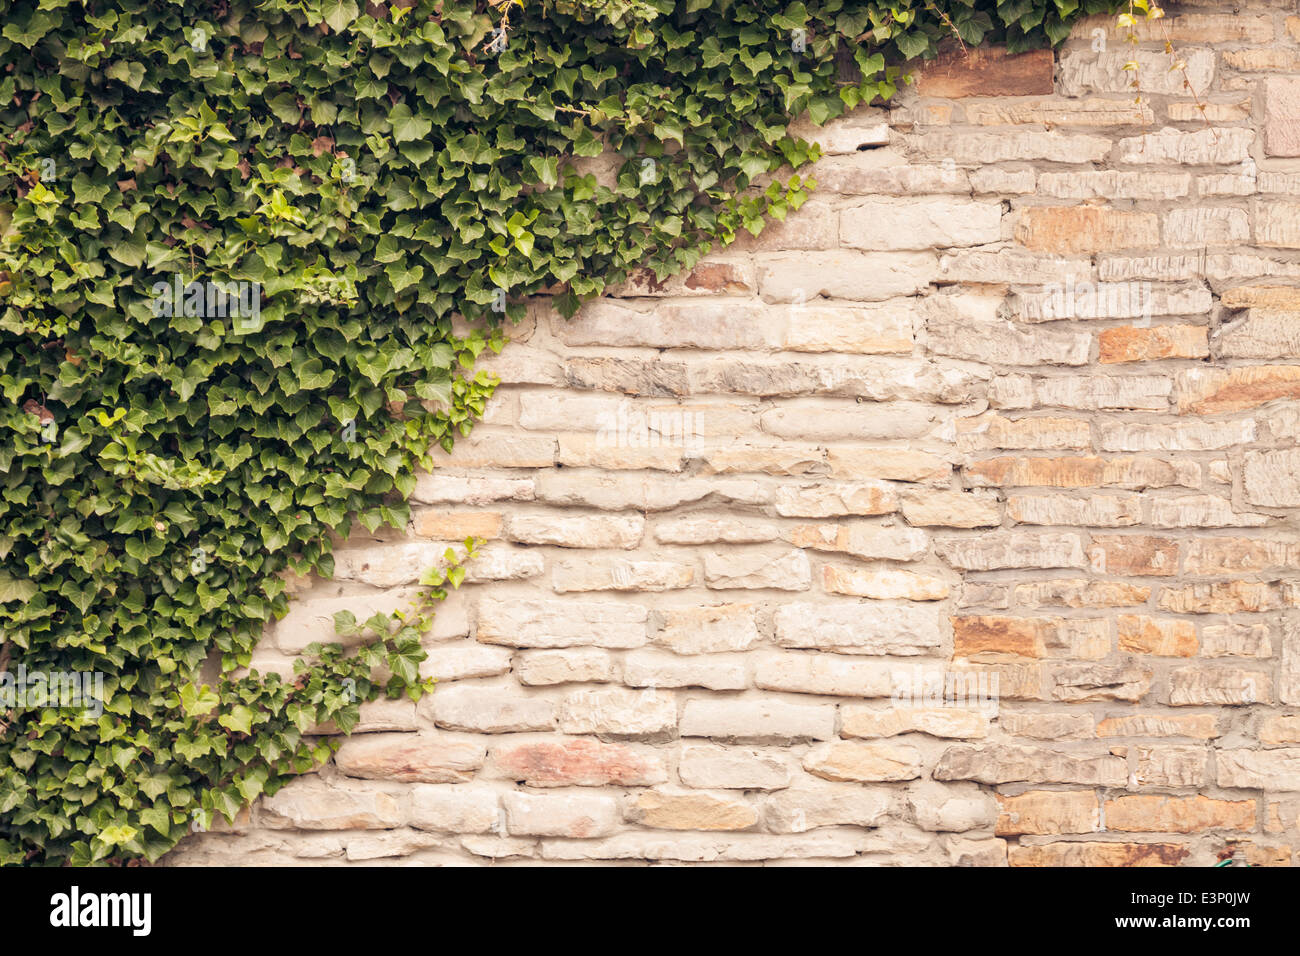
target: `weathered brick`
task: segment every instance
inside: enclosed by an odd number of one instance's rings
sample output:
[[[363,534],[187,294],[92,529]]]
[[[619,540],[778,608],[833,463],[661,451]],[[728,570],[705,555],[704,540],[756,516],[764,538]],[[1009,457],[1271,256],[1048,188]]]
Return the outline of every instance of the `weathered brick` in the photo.
[[[667,773],[661,756],[652,749],[612,743],[604,743],[588,738],[550,738],[498,745],[492,752],[491,765],[494,776],[520,781],[530,787],[601,786],[652,786],[666,781]]]
[[[1151,361],[1173,358],[1196,359],[1209,356],[1208,330],[1205,326],[1183,325],[1148,327],[1118,327],[1105,330],[1098,334],[1099,361],[1104,364]]]
[[[1243,481],[1246,500],[1252,504],[1270,507],[1291,507],[1300,506],[1300,451],[1289,449],[1277,451],[1248,452],[1244,457]]]
[[[804,757],[803,766],[806,771],[823,779],[838,781],[876,782],[912,780],[920,776],[924,765],[920,751],[909,745],[882,742],[865,744],[840,741],[818,745]]]
[[[333,787],[312,777],[303,777],[292,781],[274,795],[263,800],[260,806],[259,821],[261,826],[271,829],[347,830],[389,829],[400,826],[405,822],[399,799],[393,794],[369,789]]]
[[[1201,787],[1205,785],[1208,762],[1208,751],[1203,747],[1182,747],[1136,747],[1136,768],[1131,775],[1131,786],[1134,782],[1139,787]],[[1115,753],[1127,756],[1127,748],[1116,748]]]
[[[784,347],[792,351],[867,354],[911,354],[914,344],[914,302],[908,299],[880,303],[862,303],[852,307],[823,305],[819,301],[790,308],[790,322],[785,334]]]
[[[1136,489],[1173,486],[1198,487],[1200,474],[1198,466],[1192,461],[1166,461],[1149,458],[1120,458],[1080,457],[1060,458],[1038,457],[1004,457],[985,460],[966,466],[964,476],[976,487],[1035,486],[1070,488],[1113,487]]]
[[[1170,71],[1168,57],[1163,52],[1125,48],[1117,41],[1117,49],[1096,53],[1084,50],[1071,51],[1062,55],[1059,66],[1061,90],[1066,96],[1081,96],[1093,93],[1131,93],[1131,85],[1137,80],[1139,92],[1185,96],[1183,71]],[[1201,93],[1207,90],[1214,74],[1214,54],[1207,50],[1196,49],[1180,53],[1180,58],[1186,62],[1186,73],[1195,92]],[[1136,73],[1125,69],[1125,63],[1136,61],[1139,67]]]
[[[1099,663],[1061,666],[1052,676],[1052,695],[1054,699],[1068,702],[1115,701],[1138,702],[1150,690],[1152,671],[1130,661],[1117,663]]]
[[[1234,245],[1249,242],[1251,233],[1250,222],[1245,210],[1234,208],[1212,207],[1184,207],[1166,212],[1163,221],[1164,242],[1167,247],[1200,249],[1217,245]]]
[[[971,189],[976,194],[995,194],[999,195],[1010,194],[1022,195],[1034,192],[1036,188],[1037,173],[1033,168],[989,166],[976,169],[971,172]]]
[[[565,559],[554,562],[552,573],[552,586],[556,592],[625,591],[646,591],[657,592],[691,587],[695,583],[697,572],[694,564],[669,561],[642,561],[604,557],[584,559]]]
[[[1034,533],[1014,531],[1010,532],[988,532],[975,537],[935,539],[935,551],[955,569],[983,571],[1013,568],[1059,568],[1086,567],[1080,536],[1070,533]]]
[[[1096,785],[1110,787],[1123,787],[1127,779],[1126,763],[1120,758],[1108,754],[1096,755],[1008,745],[967,746],[958,744],[946,750],[932,773],[935,780],[970,780],[989,785],[1022,782]]]
[[[935,601],[945,599],[951,590],[948,582],[940,577],[911,571],[891,569],[878,570],[827,565],[823,567],[822,586],[827,592],[883,600]]]
[[[527,478],[461,477],[419,472],[417,476],[416,484],[411,496],[412,501],[423,504],[453,502],[463,506],[475,507],[500,501],[528,501],[534,498],[534,482]]]
[[[1015,230],[1017,240],[1030,250],[1063,254],[1110,252],[1119,250],[1152,248],[1160,245],[1159,219],[1153,213],[1141,213],[1087,206],[1029,207],[1022,210]]]
[[[647,641],[647,609],[635,605],[565,601],[484,599],[480,604],[476,636],[480,642],[518,647],[556,648],[589,645],[601,647],[630,648],[644,645]]]
[[[1061,282],[1086,282],[1095,278],[1091,259],[1086,257],[1066,258],[1042,255],[1015,248],[1006,248],[993,251],[977,249],[955,251],[941,256],[939,264],[939,279],[949,282],[989,283],[1016,283],[1046,285]]]
[[[891,513],[898,509],[898,499],[893,487],[882,481],[846,483],[824,482],[804,485],[784,485],[776,491],[775,506],[777,514],[786,517],[834,517],[852,515],[879,515]]]
[[[926,300],[921,309],[925,316],[926,344],[930,351],[957,358],[1002,365],[1029,365],[1054,364],[1077,366],[1087,364],[1091,347],[1091,336],[1085,332],[1029,330],[1003,319],[991,317],[997,306],[996,300],[951,296],[937,296]]]
[[[426,648],[426,657],[419,667],[421,677],[434,679],[441,682],[496,676],[509,672],[511,665],[511,651],[507,648],[487,647],[466,642],[458,642],[451,644]]]
[[[1174,539],[1145,535],[1094,535],[1087,553],[1093,570],[1100,574],[1173,576],[1178,573],[1179,542]]]
[[[659,348],[700,348],[705,349],[770,348],[779,345],[785,317],[760,309],[737,310],[729,304],[706,300],[680,300],[656,307],[652,319],[644,309],[614,299],[597,299],[587,304],[571,319],[559,322],[554,326],[555,334],[565,345],[644,346]],[[760,272],[760,285],[765,280]]]
[[[755,606],[750,604],[724,604],[720,605],[671,608],[661,611],[662,627],[653,637],[653,643],[684,655],[748,650],[760,640],[755,620]]]
[[[1258,204],[1255,209],[1255,244],[1260,246],[1293,249],[1300,248],[1300,204],[1271,202]]]
[[[1158,131],[1120,140],[1118,147],[1121,162],[1133,164],[1154,165],[1165,163],[1192,165],[1225,165],[1242,162],[1248,158],[1248,151],[1255,138],[1254,130],[1232,127],[1212,128],[1186,132],[1167,127]]]
[[[1197,665],[1173,669],[1169,674],[1169,688],[1168,701],[1172,706],[1243,705],[1270,702],[1272,698],[1271,681],[1267,673],[1234,668],[1201,666]]]
[[[1259,571],[1271,569],[1300,569],[1300,543],[1277,539],[1219,538],[1199,537],[1188,542],[1184,563],[1184,573],[1192,575],[1204,575]]]
[[[630,447],[615,440],[611,442],[601,435],[564,435],[559,438],[558,462],[562,467],[571,468],[592,467],[606,469],[625,469],[630,470],[653,469],[676,472],[682,470],[684,453],[683,449],[677,442],[667,442],[646,447]]]
[[[674,833],[663,835],[645,831],[626,832],[600,840],[544,840],[541,849],[541,857],[546,860],[584,861],[589,860],[672,861],[701,863],[755,861],[779,859],[806,859],[851,858],[868,849],[869,837],[862,831],[833,830],[824,834],[771,835],[759,833]]]
[[[1008,658],[1061,658],[1077,660],[1100,660],[1110,653],[1109,623],[1102,619],[1072,619],[1056,617],[1038,617],[968,616],[951,618],[954,634],[953,657],[985,662],[990,662]]]
[[[835,524],[798,525],[786,528],[781,537],[797,547],[823,551],[846,553],[864,559],[885,559],[903,561],[913,561],[927,553],[929,539],[923,531],[901,525],[883,526],[862,522],[843,522]]]
[[[780,606],[774,614],[775,642],[784,647],[826,650],[844,654],[911,656],[929,653],[941,645],[940,618],[936,609],[914,605],[868,607],[860,604],[827,604],[797,603]]]
[[[761,689],[832,696],[867,697],[890,697],[894,692],[894,672],[887,663],[847,659],[831,654],[772,653],[761,656],[755,664],[754,684]]]
[[[1268,745],[1300,744],[1300,716],[1284,715],[1267,717],[1259,725],[1258,736],[1261,743]]]
[[[1010,495],[1007,499],[1007,516],[1018,524],[1106,527],[1118,527],[1135,525],[1141,522],[1141,500],[1138,496],[1115,495],[1095,495],[1079,498],[1062,495]]]
[[[1241,318],[1221,326],[1214,336],[1215,353],[1225,358],[1262,359],[1289,359],[1300,358],[1300,325],[1294,312],[1272,311],[1253,309]]]
[[[1300,156],[1300,121],[1296,120],[1300,113],[1300,82],[1291,77],[1273,76],[1266,81],[1265,88],[1266,119],[1265,134],[1266,151],[1268,155],[1288,157]]]
[[[1121,615],[1117,618],[1119,633],[1119,648],[1121,652],[1145,654],[1168,657],[1191,657],[1197,655],[1198,641],[1195,625],[1190,621],[1178,619],[1159,619],[1141,615]]]
[[[582,506],[611,511],[639,510],[644,511],[665,511],[683,504],[714,496],[719,500],[733,503],[764,504],[770,499],[769,493],[751,479],[713,480],[660,476],[613,474],[576,470],[541,472],[536,479],[537,497],[548,504],[563,506]]]
[[[457,833],[485,833],[493,831],[498,824],[500,797],[494,790],[486,787],[455,785],[418,785],[411,789],[409,824],[419,829]]]
[[[760,543],[777,539],[780,533],[779,527],[771,522],[744,516],[723,515],[690,515],[660,520],[654,527],[654,536],[657,541],[668,544],[695,544],[726,543],[733,544]]]
[[[1057,791],[1035,790],[1012,796],[998,795],[999,812],[994,831],[1000,835],[1042,834],[1047,835],[1093,833],[1102,830],[1101,810],[1097,796],[1093,791]]]
[[[607,651],[597,648],[572,648],[574,649],[525,651],[517,655],[514,662],[514,672],[517,679],[525,686],[541,686],[567,683],[608,682],[616,679],[616,668],[612,657]]]
[[[923,830],[938,832],[963,832],[989,829],[997,818],[997,806],[993,796],[975,787],[961,784],[943,784],[922,780],[908,786],[907,807],[911,819]],[[1004,848],[1000,859],[1005,860]]]
[[[1111,142],[1103,137],[1056,132],[1014,130],[993,132],[928,132],[913,137],[913,146],[923,155],[950,159],[959,164],[985,164],[1014,160],[1040,160],[1065,163],[1089,163],[1102,161],[1111,151]]]
[[[876,200],[843,208],[840,217],[840,241],[843,246],[871,251],[919,250],[980,245],[1001,239],[1001,204],[932,197],[907,200]]]
[[[970,193],[970,183],[967,172],[954,166],[914,164],[890,166],[866,165],[867,157],[858,155],[823,159],[812,168],[818,183],[818,191],[848,195],[879,196],[883,195],[904,196],[953,193],[966,194]]]
[[[964,450],[1005,449],[1035,449],[1039,450],[1086,449],[1091,448],[1091,426],[1087,421],[1074,418],[1050,417],[1034,417],[1012,418],[991,413],[957,420],[958,445]]]
[[[792,782],[793,772],[788,761],[783,753],[762,751],[751,748],[725,747],[710,745],[690,745],[683,748],[678,765],[678,773],[682,782],[689,787],[712,789],[775,790],[785,789]]]
[[[1204,796],[1180,797],[1134,795],[1106,801],[1106,829],[1133,832],[1168,832],[1172,834],[1189,834],[1203,830],[1255,830],[1255,800],[1214,800]]]
[[[481,430],[476,430],[474,438],[456,443],[454,456],[434,453],[440,464],[446,467],[467,468],[548,468],[554,465],[557,453],[557,441],[552,437],[508,434],[491,434]]]
[[[1176,866],[1183,862],[1191,850],[1185,845],[1165,843],[1081,842],[1061,842],[1057,843],[1013,846],[1009,850],[1009,866],[1055,867],[1070,866],[1083,867],[1137,867]]]
[[[334,763],[343,775],[368,779],[431,783],[457,783],[469,780],[484,763],[486,749],[483,744],[445,735],[395,733],[357,736],[344,740],[334,757]]]
[[[1192,584],[1175,588],[1162,588],[1157,601],[1159,609],[1175,613],[1204,613],[1217,614],[1260,611],[1276,606],[1276,599],[1269,585],[1257,582],[1232,581]]]
[[[674,696],[657,692],[653,687],[637,691],[620,688],[575,691],[564,698],[558,709],[558,725],[561,732],[571,734],[594,734],[625,737],[659,737],[674,729],[677,723],[677,706]]]
[[[758,260],[760,292],[764,301],[778,303],[807,302],[819,296],[854,301],[881,301],[899,296],[915,294],[929,285],[937,270],[937,260],[933,253],[909,252],[860,252],[853,249],[829,252],[784,253],[763,255]],[[749,324],[748,315],[729,308],[733,321],[741,325]]]
[[[725,740],[760,740],[789,741],[805,739],[824,740],[832,738],[835,732],[835,710],[833,706],[814,704],[795,704],[774,700],[751,701],[690,699],[685,703],[680,724],[680,732],[683,737],[707,737]]]
[[[1020,96],[1052,93],[1054,60],[1049,51],[1039,50],[1021,54],[1008,54],[1004,47],[991,47],[987,49],[973,49],[945,54],[925,64],[918,73],[916,84],[920,96],[951,98],[996,96]]]
[[[443,540],[459,541],[467,537],[489,539],[498,537],[502,526],[502,515],[498,512],[449,512],[440,510],[420,509],[412,513],[412,530],[415,535]]]
[[[906,492],[902,495],[901,510],[908,523],[914,526],[964,528],[995,527],[1001,524],[1000,510],[996,497],[976,492],[961,492],[925,489]]]
[[[754,807],[744,800],[731,795],[717,795],[692,791],[680,792],[653,790],[639,794],[629,813],[629,819],[644,826],[662,829],[683,830],[746,830],[758,824],[758,814]]]
[[[1265,515],[1235,512],[1229,499],[1206,495],[1194,495],[1152,499],[1150,522],[1153,526],[1163,528],[1204,528],[1253,527],[1267,524],[1269,520]]]
[[[976,102],[964,104],[965,119],[968,123],[980,125],[1035,125],[1085,127],[1148,125],[1154,122],[1154,113],[1146,103],[1136,104],[1131,101],[1099,97],[1091,97],[1080,99],[1050,98],[1030,100],[1022,90],[1009,100]],[[1083,173],[1070,175],[1090,175]]]
[[[1007,734],[1046,740],[1089,739],[1096,736],[1095,720],[1091,714],[1049,713],[1025,713],[1002,710],[998,716],[998,725]]]
[[[945,484],[952,473],[952,466],[947,460],[933,453],[905,448],[840,446],[828,449],[827,458],[833,477],[854,482],[879,479],[932,484]]]
[[[1043,172],[1038,179],[1038,192],[1047,197],[1065,199],[1113,199],[1166,200],[1177,199],[1188,195],[1191,187],[1191,176],[1185,173],[1139,172],[1108,170],[1073,170],[1069,172]],[[1092,102],[1107,104],[1111,115],[1120,114],[1132,117],[1136,115],[1132,104],[1106,99]]]
[[[642,539],[645,522],[642,516],[578,516],[539,514],[511,514],[508,520],[505,537],[512,542],[535,545],[554,545],[573,548],[635,548]]]
[[[1076,608],[1095,608],[1132,606],[1146,603],[1151,591],[1150,587],[1129,583],[1092,581],[1087,579],[1075,578],[1023,583],[1015,586],[1014,601],[1017,606],[1062,606]]]
[[[621,818],[617,801],[611,796],[579,794],[533,794],[514,792],[504,795],[503,802],[507,831],[513,835],[582,838],[606,836],[616,832],[620,828]]]
[[[667,688],[678,687],[701,687],[716,690],[740,690],[747,686],[746,664],[742,658],[727,656],[682,657],[672,653],[643,649],[631,652],[624,659],[624,682],[631,687]]]
[[[886,710],[844,706],[841,710],[841,736],[864,738],[890,737],[908,733],[921,733],[941,738],[969,739],[987,737],[989,729],[989,719],[979,712],[952,708],[893,708]]]
[[[1178,402],[1180,411],[1198,414],[1214,414],[1247,410],[1275,400],[1300,398],[1300,366],[1247,366],[1228,369],[1209,368],[1184,370],[1178,374]]]
[[[1217,720],[1212,714],[1186,715],[1160,714],[1138,714],[1105,718],[1097,724],[1097,737],[1186,737],[1208,740],[1218,737]]]
[[[766,799],[763,816],[764,824],[768,830],[778,833],[802,833],[819,827],[836,826],[874,827],[887,821],[891,803],[889,792],[869,789],[856,784],[808,783],[776,793]]]
[[[1210,313],[1215,299],[1204,285],[1153,288],[1150,283],[1124,282],[1068,282],[1064,284],[1053,283],[1043,291],[1018,291],[1013,300],[1018,307],[1018,318],[1022,321],[1038,323],[1071,319],[1142,319],[1148,321],[1156,315],[1193,315]]]
[[[1201,655],[1208,658],[1223,657],[1245,657],[1266,658],[1271,657],[1273,648],[1268,624],[1234,624],[1205,625],[1202,630]]]
[[[565,383],[572,388],[624,393],[628,395],[650,397],[680,397],[688,393],[686,366],[679,362],[667,362],[656,359],[648,360],[607,357],[577,357],[565,360],[563,372]]]
[[[1037,402],[1041,405],[1093,410],[1138,410],[1167,411],[1174,383],[1170,377],[1156,375],[1087,375],[1083,376],[1057,376],[1037,380],[1034,385]]]
[[[452,730],[489,734],[524,731],[549,731],[555,727],[555,701],[540,697],[524,697],[512,688],[485,687],[477,685],[459,685],[448,688],[442,688],[428,698],[430,713],[437,726]]]
[[[808,590],[811,586],[811,567],[806,554],[800,550],[784,550],[756,547],[745,551],[709,552],[704,553],[704,581],[710,589],[773,589],[789,591]]]
[[[763,432],[790,440],[817,441],[906,439],[921,438],[938,431],[944,417],[942,411],[931,405],[916,403],[894,403],[865,407],[858,402],[815,400],[789,401],[760,414],[760,426]]]
[[[1258,751],[1239,749],[1216,751],[1217,778],[1219,786],[1223,787],[1277,791],[1300,791],[1300,748],[1289,748]]]

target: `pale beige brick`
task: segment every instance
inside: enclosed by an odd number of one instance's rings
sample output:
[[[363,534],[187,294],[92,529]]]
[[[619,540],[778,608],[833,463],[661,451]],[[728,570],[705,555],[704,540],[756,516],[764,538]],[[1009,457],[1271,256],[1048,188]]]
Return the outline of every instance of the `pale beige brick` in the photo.
[[[617,669],[613,658],[607,651],[597,648],[574,648],[563,650],[543,650],[522,652],[514,658],[514,671],[517,678],[522,684],[540,686],[569,683],[609,682],[617,679]]]
[[[690,699],[685,702],[679,731],[683,737],[707,737],[725,740],[759,740],[790,741],[804,739],[827,740],[835,735],[835,710],[833,706],[817,704],[794,704],[776,700],[759,701]]]

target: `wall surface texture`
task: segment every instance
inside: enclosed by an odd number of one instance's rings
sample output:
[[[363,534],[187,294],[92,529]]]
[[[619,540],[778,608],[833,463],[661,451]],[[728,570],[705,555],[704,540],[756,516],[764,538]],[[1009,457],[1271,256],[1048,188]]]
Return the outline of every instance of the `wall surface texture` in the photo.
[[[1105,19],[1083,22],[1063,49],[1011,58],[984,51],[932,67],[887,110],[863,110],[823,131],[815,197],[784,223],[729,247],[683,278],[633,282],[564,322],[540,301],[490,366],[504,379],[484,422],[419,483],[408,533],[353,539],[340,551],[335,581],[297,582],[295,608],[267,634],[257,665],[280,668],[312,640],[331,638],[334,611],[398,608],[449,541],[477,534],[490,542],[429,636],[426,672],[440,682],[425,701],[372,704],[331,765],[292,784],[229,827],[187,839],[168,862],[363,864],[765,863],[1035,865],[1290,863],[1300,843],[1300,13],[1294,0],[1171,6],[1166,28],[1186,71],[1170,71],[1161,30],[1142,25],[1136,54]],[[1135,58],[1145,102],[1135,106],[1124,63]]]

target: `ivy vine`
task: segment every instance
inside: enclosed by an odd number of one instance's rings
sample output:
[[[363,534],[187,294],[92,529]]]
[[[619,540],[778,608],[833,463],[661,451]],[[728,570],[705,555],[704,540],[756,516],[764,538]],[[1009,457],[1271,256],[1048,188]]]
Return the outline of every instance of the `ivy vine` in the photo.
[[[0,707],[0,863],[88,864],[157,859],[195,826],[237,810],[329,757],[333,741],[306,732],[328,721],[348,731],[364,699],[422,692],[420,637],[439,598],[460,581],[475,542],[426,575],[427,599],[408,613],[365,621],[361,647],[312,647],[295,680],[243,672],[266,623],[287,612],[286,573],[332,574],[331,535],[406,523],[416,469],[471,428],[496,382],[473,366],[484,349],[498,350],[528,296],[547,290],[565,313],[641,268],[663,277],[692,267],[709,250],[800,206],[813,184],[791,173],[819,155],[816,147],[787,134],[790,118],[807,113],[816,124],[894,93],[906,60],[931,56],[955,32],[966,45],[995,40],[1017,50],[1063,40],[1074,17],[1117,7],[1111,0],[396,0],[359,6],[352,0],[0,0],[0,662],[0,673],[100,675],[100,707],[59,707],[20,696]],[[608,150],[622,159],[614,187],[601,184],[579,162]],[[199,677],[205,664],[221,675],[210,687]]]

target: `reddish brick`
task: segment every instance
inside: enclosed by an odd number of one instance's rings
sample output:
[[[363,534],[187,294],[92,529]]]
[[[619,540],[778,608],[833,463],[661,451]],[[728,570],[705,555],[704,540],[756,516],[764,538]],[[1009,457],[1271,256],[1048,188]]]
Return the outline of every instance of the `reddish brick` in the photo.
[[[1105,330],[1099,334],[1100,362],[1106,364],[1147,361],[1171,358],[1203,358],[1209,355],[1208,330],[1205,326],[1178,325],[1149,328],[1119,327]]]
[[[978,96],[1011,96],[1044,95],[1053,93],[1054,57],[1051,50],[1044,49],[1021,54],[1008,54],[1004,48],[995,47],[984,49],[968,49],[944,54],[924,66],[917,79],[917,89],[921,96],[956,98]]]

